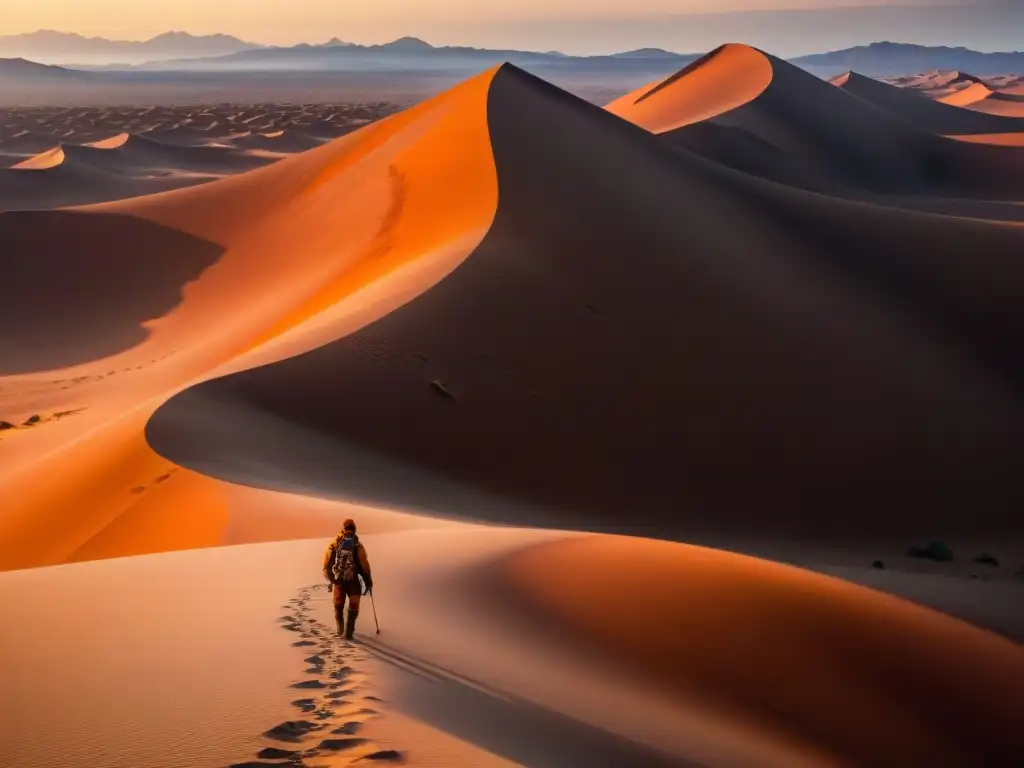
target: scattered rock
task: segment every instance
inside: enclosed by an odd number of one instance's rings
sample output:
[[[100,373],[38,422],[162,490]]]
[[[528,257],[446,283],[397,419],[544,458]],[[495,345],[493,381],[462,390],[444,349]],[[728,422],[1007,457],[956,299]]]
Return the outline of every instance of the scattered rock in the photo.
[[[15,425],[9,422],[0,420],[0,431],[4,431],[14,429]]]
[[[999,567],[999,562],[997,558],[990,554],[986,553],[982,553],[973,558],[974,563],[989,565],[996,567]]]
[[[133,494],[141,494],[146,490],[146,486],[141,485],[138,485],[131,487],[130,492]]]
[[[885,565],[883,561],[879,560],[875,560],[872,564],[872,568],[877,569],[884,569]]]
[[[949,548],[945,543],[938,541],[933,541],[924,547],[911,546],[908,550],[908,554],[913,557],[933,560],[939,562],[949,562],[954,560],[953,554]]]
[[[31,426],[37,424],[41,421],[41,417],[36,414],[31,416],[24,422],[24,426]]]
[[[603,314],[599,309],[589,303],[584,305],[585,309],[596,315],[601,315]]]
[[[430,387],[438,394],[451,402],[456,402],[456,397],[447,387],[444,383],[439,380],[434,380],[430,382]]]

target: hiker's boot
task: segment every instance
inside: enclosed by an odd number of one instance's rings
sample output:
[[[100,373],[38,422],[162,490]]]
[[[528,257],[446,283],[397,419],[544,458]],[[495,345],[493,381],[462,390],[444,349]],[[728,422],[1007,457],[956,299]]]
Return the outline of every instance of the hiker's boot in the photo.
[[[335,615],[337,631],[338,637],[344,637],[344,608],[342,607],[336,606],[334,611]]]
[[[346,628],[344,638],[351,641],[353,639],[355,624],[358,616],[359,610],[350,608],[348,612]]]

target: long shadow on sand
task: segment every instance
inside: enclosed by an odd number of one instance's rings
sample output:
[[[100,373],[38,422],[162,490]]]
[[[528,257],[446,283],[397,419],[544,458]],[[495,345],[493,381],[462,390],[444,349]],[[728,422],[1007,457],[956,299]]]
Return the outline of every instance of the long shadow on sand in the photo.
[[[181,302],[183,285],[196,278],[224,253],[221,245],[146,220],[119,214],[64,211],[27,211],[0,213],[0,259],[5,287],[0,309],[0,365],[0,376],[71,366],[117,353],[142,342],[149,333],[141,323],[164,315]]]
[[[434,665],[411,657],[377,641],[362,641],[361,645],[382,661],[393,665],[409,674],[403,675],[399,694],[393,701],[398,709],[441,730],[529,768],[556,768],[567,765],[586,765],[596,768],[633,765],[638,766],[684,768],[697,765],[529,702],[489,689]],[[466,712],[473,712],[473,717],[466,718]]]

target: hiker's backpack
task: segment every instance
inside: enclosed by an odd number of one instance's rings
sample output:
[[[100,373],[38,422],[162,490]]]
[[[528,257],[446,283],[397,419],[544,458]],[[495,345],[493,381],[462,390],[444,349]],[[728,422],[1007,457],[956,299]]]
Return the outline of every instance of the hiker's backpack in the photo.
[[[356,548],[356,540],[352,538],[348,539],[337,539],[332,566],[332,574],[336,583],[357,581]]]

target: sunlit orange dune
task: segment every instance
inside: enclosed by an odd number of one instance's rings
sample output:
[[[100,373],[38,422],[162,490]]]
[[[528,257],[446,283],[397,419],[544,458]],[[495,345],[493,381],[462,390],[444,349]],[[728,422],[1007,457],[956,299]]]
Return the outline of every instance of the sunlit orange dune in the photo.
[[[596,536],[543,543],[512,556],[505,567],[510,587],[552,624],[571,628],[581,648],[594,643],[609,654],[609,663],[638,670],[687,702],[701,704],[769,730],[830,757],[836,765],[1013,765],[1024,753],[1024,736],[1019,727],[1019,713],[1024,710],[1024,650],[1017,644],[901,600],[801,570],[723,552],[649,540]],[[601,589],[595,592],[594,573],[606,576]]]
[[[89,143],[85,145],[96,149],[115,149],[124,146],[131,138],[130,134],[126,133],[120,133],[109,138]]]
[[[606,105],[607,110],[658,134],[710,118],[732,110],[755,99],[769,87],[773,75],[772,66],[761,52],[744,45],[730,44],[716,49],[669,78],[646,85]]]
[[[981,83],[975,82],[968,86],[940,98],[936,101],[952,106],[964,107],[985,99],[993,93],[988,87]]]
[[[857,190],[887,194],[908,193],[1017,201],[1024,193],[1020,157],[1007,156],[1005,148],[968,146],[951,142],[853,94],[862,77],[850,72],[830,84],[778,58],[746,46],[728,44],[658,84],[641,89],[606,106],[607,110],[662,136],[669,141],[736,170],[805,189],[846,196]],[[973,127],[992,119],[940,104],[873,80],[871,86],[928,107],[964,114]]]
[[[1019,133],[989,134],[955,135],[948,137],[961,141],[975,143],[1019,147],[1024,147],[1024,132]]]
[[[1,307],[0,372],[11,395],[0,397],[0,408],[26,416],[17,394],[21,382],[39,405],[39,384],[83,378],[88,386],[50,385],[49,409],[89,408],[77,416],[0,441],[4,470],[0,492],[14,501],[4,507],[0,568],[64,562],[132,510],[149,504],[130,489],[149,485],[168,468],[142,438],[148,415],[174,392],[207,377],[299,353],[369,321],[419,293],[456,266],[486,233],[496,206],[496,181],[487,136],[485,108],[491,71],[442,96],[332,144],[258,171],[189,190],[65,212],[3,215],[0,236],[22,255],[16,279],[38,284],[35,291]],[[125,528],[140,535],[118,535],[100,547],[105,556],[153,550],[156,526],[138,519]],[[106,292],[86,293],[75,281],[38,280],[65,265],[91,269],[105,261]],[[197,480],[160,489],[162,501],[146,514],[161,516],[178,501],[178,510],[193,506],[189,497],[210,486]],[[192,542],[218,543],[218,494],[203,492],[215,507],[194,512],[199,530]],[[303,335],[302,324],[327,308],[339,314],[335,323]],[[43,306],[66,306],[46,321],[20,327]],[[52,479],[54,465],[68,466],[57,483]],[[124,300],[112,305],[108,296],[124,290]],[[260,346],[287,334],[274,348]]]
[[[62,147],[58,146],[13,165],[11,168],[15,170],[34,171],[51,169],[61,165],[65,159],[65,154]]]

